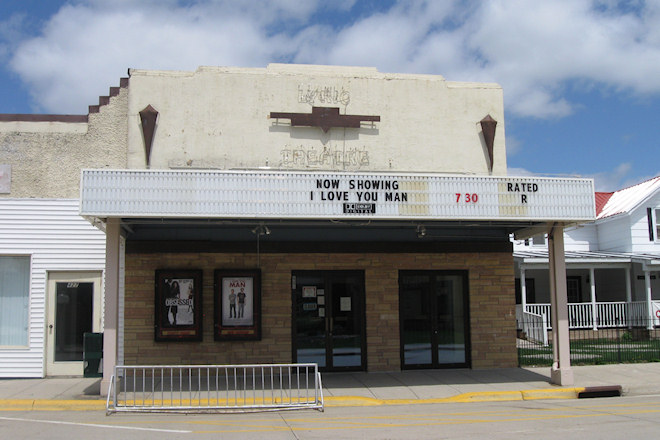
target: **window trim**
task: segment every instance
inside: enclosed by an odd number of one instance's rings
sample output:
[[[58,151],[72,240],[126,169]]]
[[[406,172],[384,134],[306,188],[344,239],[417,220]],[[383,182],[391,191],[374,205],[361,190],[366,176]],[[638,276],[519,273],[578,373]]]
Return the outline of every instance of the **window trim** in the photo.
[[[8,254],[0,254],[0,257],[23,257],[28,259],[28,275],[27,290],[27,318],[26,325],[27,329],[26,334],[26,343],[20,345],[0,344],[0,350],[26,350],[31,348],[30,341],[32,318],[32,284],[33,262],[32,254],[6,253]]]

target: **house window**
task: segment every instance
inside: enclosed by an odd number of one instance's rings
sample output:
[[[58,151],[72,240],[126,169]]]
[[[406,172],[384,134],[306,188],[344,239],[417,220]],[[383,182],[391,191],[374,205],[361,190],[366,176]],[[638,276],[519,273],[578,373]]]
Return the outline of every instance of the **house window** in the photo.
[[[25,256],[0,256],[0,346],[28,346],[29,297],[30,258]]]
[[[546,235],[544,234],[540,234],[532,237],[532,245],[535,246],[545,246],[546,244]]]
[[[544,234],[539,234],[532,237],[524,240],[524,245],[527,246],[545,246],[546,244],[546,235]]]
[[[568,276],[566,282],[567,280],[567,295],[568,303],[578,303],[582,302],[581,277],[577,276]]]
[[[655,209],[655,239],[656,241],[660,241],[660,209]]]
[[[526,304],[532,304],[536,303],[535,290],[535,278],[525,278],[526,298]],[[522,289],[521,285],[520,278],[515,278],[515,288],[516,304],[522,304]]]

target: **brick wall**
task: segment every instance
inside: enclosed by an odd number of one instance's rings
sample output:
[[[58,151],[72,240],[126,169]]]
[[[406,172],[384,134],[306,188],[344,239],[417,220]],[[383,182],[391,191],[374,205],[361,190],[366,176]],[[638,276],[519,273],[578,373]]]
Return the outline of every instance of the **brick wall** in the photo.
[[[472,368],[513,367],[518,364],[515,342],[515,307],[513,261],[511,253],[393,254],[376,253],[370,254],[261,254],[260,259],[262,278],[262,341],[231,341],[215,342],[213,338],[213,273],[215,269],[244,269],[257,267],[256,254],[176,253],[131,253],[126,255],[125,364],[202,364],[291,362],[291,270],[365,270],[367,361],[368,371],[395,371],[400,369],[398,270],[469,270],[469,303]],[[154,342],[154,319],[155,269],[203,269],[203,342]]]

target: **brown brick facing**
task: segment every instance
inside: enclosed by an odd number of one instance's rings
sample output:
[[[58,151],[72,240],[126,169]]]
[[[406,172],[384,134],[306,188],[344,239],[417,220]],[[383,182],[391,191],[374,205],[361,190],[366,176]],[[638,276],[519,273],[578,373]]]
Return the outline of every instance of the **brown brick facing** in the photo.
[[[372,371],[395,371],[401,369],[398,278],[399,270],[468,270],[471,358],[471,367],[477,368],[513,367],[517,366],[513,259],[511,254],[498,253],[422,254],[325,254],[262,254],[260,258],[262,285],[262,339],[258,341],[213,341],[214,269],[253,269],[257,262],[254,254],[176,253],[128,253],[126,257],[124,359],[126,365],[145,364],[227,364],[250,363],[288,363],[292,361],[292,335],[291,272],[298,270],[363,270],[365,274],[365,323],[367,347],[367,370]],[[155,274],[156,269],[203,269],[203,340],[199,342],[154,342]]]

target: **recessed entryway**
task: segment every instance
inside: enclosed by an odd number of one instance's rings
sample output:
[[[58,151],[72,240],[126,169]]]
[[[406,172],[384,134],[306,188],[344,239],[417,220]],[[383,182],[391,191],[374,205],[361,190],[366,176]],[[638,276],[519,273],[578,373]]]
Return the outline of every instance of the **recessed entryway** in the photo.
[[[365,292],[363,271],[293,271],[292,276],[293,328],[293,361],[303,363],[317,363],[322,371],[366,370],[366,350],[364,296]]]
[[[101,272],[49,272],[48,277],[48,288],[47,293],[48,301],[46,333],[47,354],[46,363],[46,372],[47,376],[78,375],[83,375],[83,334],[87,332],[99,332],[101,328],[102,311],[101,278]]]
[[[401,360],[402,368],[425,368],[468,367],[470,363],[469,350],[468,283],[467,271],[399,271],[399,298],[401,337]]]

